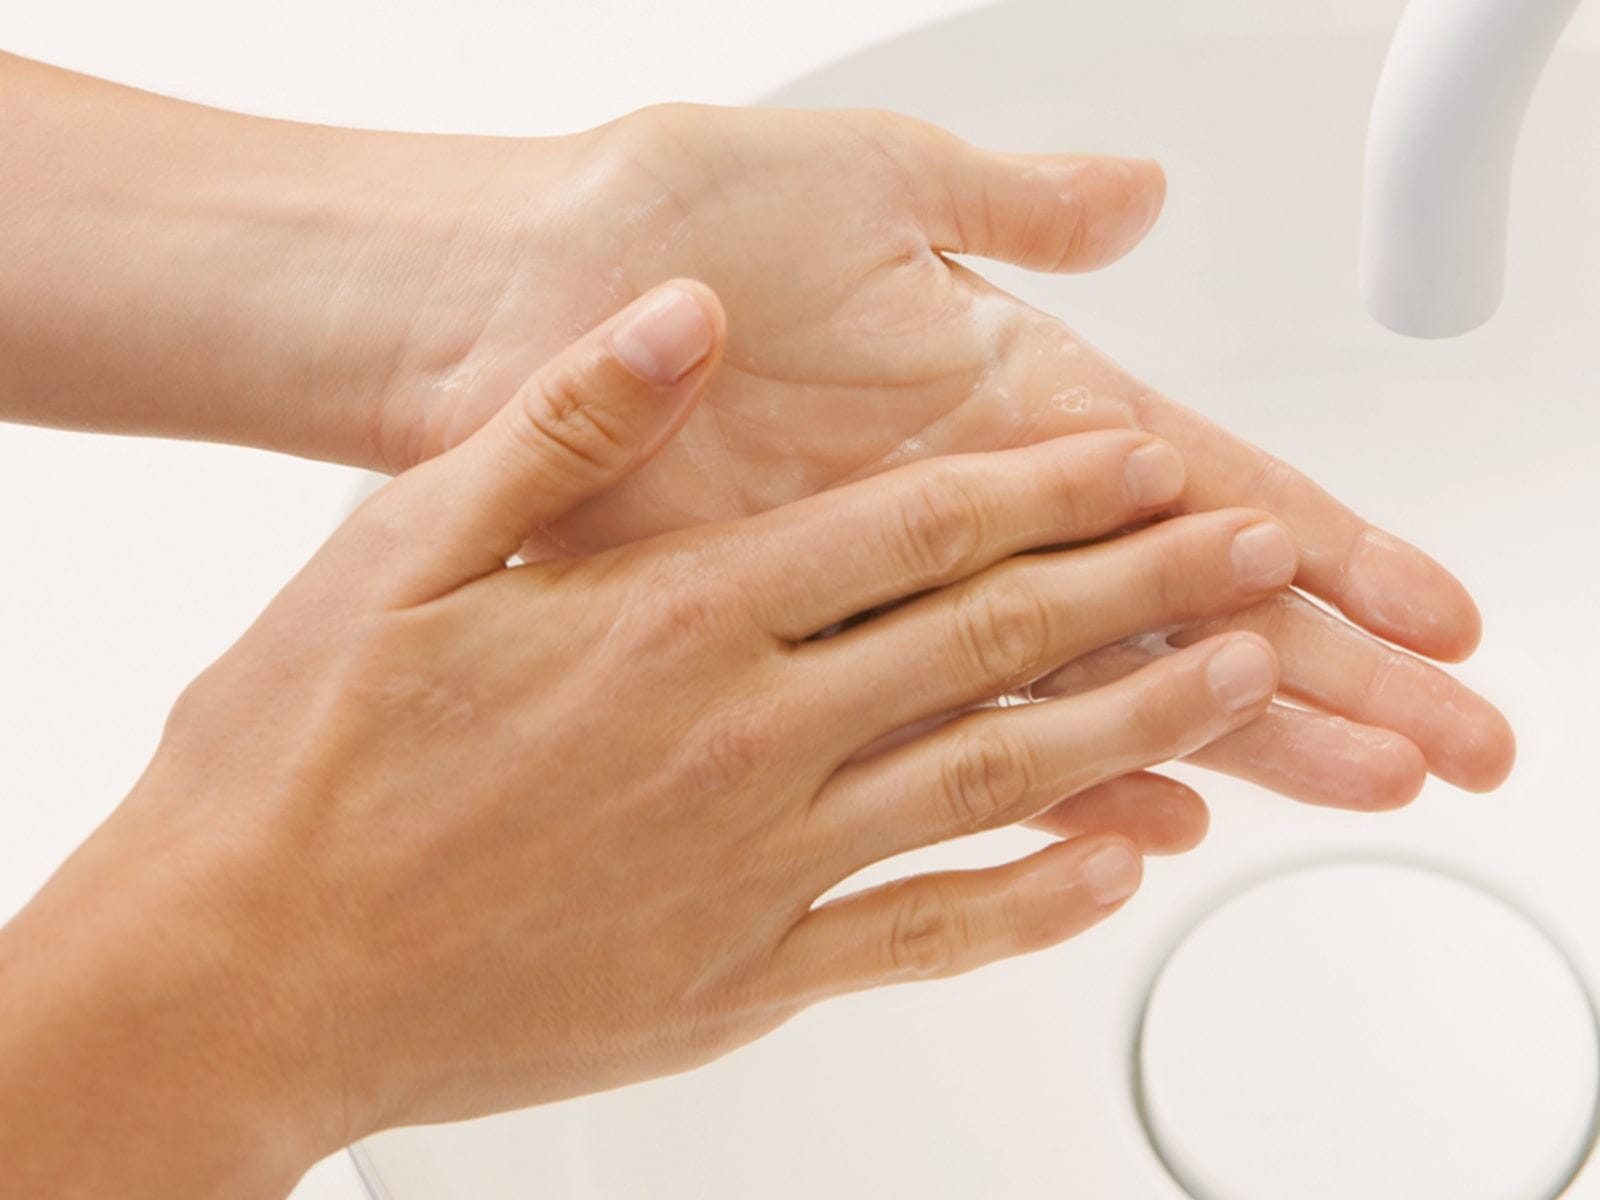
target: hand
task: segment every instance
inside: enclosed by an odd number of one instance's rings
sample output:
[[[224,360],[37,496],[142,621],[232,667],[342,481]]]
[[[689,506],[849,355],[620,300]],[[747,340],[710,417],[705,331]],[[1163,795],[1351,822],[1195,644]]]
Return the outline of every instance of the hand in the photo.
[[[398,471],[462,440],[566,340],[673,274],[700,274],[736,304],[728,364],[699,413],[660,459],[553,527],[568,549],[594,549],[696,522],[746,515],[921,456],[1012,447],[1097,427],[1152,430],[1180,448],[1191,470],[1180,506],[1194,513],[1242,503],[1278,514],[1300,546],[1299,587],[1341,609],[1349,623],[1293,596],[1231,619],[1278,645],[1290,707],[1207,753],[1206,763],[1317,803],[1387,808],[1413,797],[1429,769],[1464,788],[1492,788],[1508,772],[1515,747],[1505,720],[1474,693],[1407,653],[1461,659],[1479,638],[1478,614],[1457,582],[1423,555],[1363,522],[1298,473],[1139,384],[1052,319],[1005,296],[944,256],[957,251],[1068,271],[1103,265],[1136,242],[1162,202],[1162,175],[1152,164],[1107,159],[997,155],[893,114],[673,108],[647,109],[586,135],[542,140],[403,135],[268,121],[182,104],[0,55],[0,168],[11,162],[18,219],[0,227],[0,415],[51,423],[234,440]]]
[[[623,480],[683,424],[723,350],[721,307],[704,287],[679,282],[653,291],[534,375],[482,430],[378,491],[177,705],[153,764],[130,798],[0,938],[0,1160],[20,1164],[28,1194],[104,1194],[103,1181],[155,1180],[136,1194],[266,1194],[335,1146],[389,1124],[444,1120],[555,1099],[693,1066],[766,1032],[807,1004],[847,990],[949,974],[1066,939],[1119,907],[1140,882],[1138,820],[1122,830],[1124,776],[1247,725],[1263,712],[1277,683],[1273,653],[1255,634],[1223,632],[1070,700],[972,713],[875,755],[861,753],[895,730],[986,698],[1140,629],[1217,617],[1284,587],[1297,568],[1287,533],[1261,512],[1223,509],[1107,536],[1162,512],[1184,485],[1180,459],[1150,434],[1114,430],[908,466],[747,519],[700,526],[605,552],[507,568],[522,539]],[[1001,867],[914,877],[817,906],[818,897],[865,866],[918,846],[1031,817],[1074,835]],[[897,600],[892,611],[822,640],[813,633]],[[82,1155],[72,1116],[97,1128],[96,1154]],[[174,1172],[221,1164],[203,1186]]]
[[[1275,513],[1293,531],[1301,555],[1297,586],[1341,609],[1348,622],[1290,592],[1207,628],[1251,628],[1278,647],[1288,705],[1274,705],[1265,720],[1204,752],[1203,763],[1314,803],[1361,809],[1394,808],[1415,796],[1429,771],[1473,791],[1496,787],[1510,770],[1515,744],[1504,718],[1478,695],[1404,650],[1448,660],[1467,656],[1480,636],[1477,612],[1458,582],[1420,552],[1362,521],[1301,474],[1140,384],[1053,319],[999,292],[944,256],[959,251],[1047,270],[1091,270],[1125,253],[1155,220],[1164,190],[1154,164],[1107,159],[1002,155],[976,149],[941,131],[892,114],[674,108],[646,110],[569,143],[555,219],[519,218],[532,194],[511,171],[472,228],[527,230],[528,243],[501,251],[505,282],[479,314],[446,307],[437,326],[415,325],[407,361],[429,368],[391,377],[381,440],[400,467],[456,442],[498,406],[509,382],[543,358],[560,329],[547,305],[591,321],[671,273],[700,273],[735,304],[728,365],[683,433],[651,464],[555,524],[555,544],[589,549],[703,521],[751,514],[918,457],[1015,446],[1094,428],[1153,430],[1181,449],[1190,468],[1182,511],[1248,504]],[[466,296],[486,269],[478,259],[456,259],[447,292]],[[1096,662],[1097,675],[1149,656],[1148,640]]]

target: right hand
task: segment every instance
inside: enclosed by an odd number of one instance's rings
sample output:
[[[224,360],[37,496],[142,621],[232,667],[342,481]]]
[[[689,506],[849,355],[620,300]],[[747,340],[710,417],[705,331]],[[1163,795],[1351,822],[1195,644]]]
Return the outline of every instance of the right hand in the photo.
[[[232,1061],[244,1045],[265,1047],[250,1087],[172,1089],[191,1098],[266,1091],[312,1127],[310,1154],[389,1125],[450,1119],[552,1100],[694,1066],[762,1034],[813,1001],[849,990],[950,974],[1069,938],[1118,908],[1140,883],[1139,821],[1121,831],[1129,772],[1194,750],[1260,716],[1278,683],[1273,652],[1258,635],[1224,632],[1084,695],[1020,708],[976,710],[874,756],[860,752],[896,730],[1002,693],[1051,667],[1141,630],[1224,615],[1284,587],[1296,569],[1290,538],[1261,512],[1227,510],[1177,518],[1107,539],[1169,505],[1184,483],[1177,454],[1150,435],[1121,429],[909,466],[755,517],[666,535],[588,557],[506,567],[523,537],[629,473],[682,423],[723,345],[721,308],[702,286],[678,283],[654,291],[546,366],[473,438],[390,483],[360,508],[237,644],[185,693],[140,787],[18,920],[40,946],[70,928],[81,945],[144,942],[138,987],[105,985],[90,1032],[59,1033],[77,1047],[135,1030],[141,1112],[174,1111],[150,1100],[153,1079],[185,1061]],[[817,906],[818,897],[866,866],[922,845],[1032,818],[1066,836],[1006,866],[913,877]],[[854,614],[912,596],[892,611],[822,640],[810,636]],[[129,912],[119,939],[83,931]],[[79,965],[77,991],[111,968]],[[208,1057],[207,1037],[234,1049]]]

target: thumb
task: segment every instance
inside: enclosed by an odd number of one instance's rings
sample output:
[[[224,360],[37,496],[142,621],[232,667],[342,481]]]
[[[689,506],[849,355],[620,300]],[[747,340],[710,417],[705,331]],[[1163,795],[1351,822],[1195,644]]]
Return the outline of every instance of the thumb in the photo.
[[[1052,273],[1099,269],[1121,257],[1141,241],[1160,213],[1166,193],[1164,172],[1154,161],[1090,155],[1032,155],[999,153],[977,147],[940,130],[931,139],[932,169],[922,175],[926,188],[924,230],[935,250],[971,254]]]
[[[715,293],[698,281],[676,280],[652,289],[540,368],[493,418],[460,445],[396,478],[386,521],[406,542],[407,592],[436,596],[501,567],[531,533],[633,472],[680,429],[711,375],[726,338],[725,316]]]

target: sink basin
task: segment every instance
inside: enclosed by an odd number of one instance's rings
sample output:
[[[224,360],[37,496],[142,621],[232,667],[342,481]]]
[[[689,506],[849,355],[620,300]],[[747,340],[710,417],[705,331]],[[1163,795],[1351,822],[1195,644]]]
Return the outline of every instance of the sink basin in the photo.
[[[1484,609],[1486,642],[1461,674],[1503,706],[1521,737],[1520,767],[1499,794],[1472,798],[1435,782],[1408,811],[1367,816],[1302,807],[1219,777],[1179,769],[1213,801],[1214,832],[1197,853],[1151,864],[1145,888],[1124,914],[1074,943],[955,980],[849,997],[808,1012],[763,1041],[692,1074],[490,1120],[385,1133],[356,1152],[373,1192],[392,1200],[933,1198],[1239,1200],[1226,1163],[1176,1174],[1148,1132],[1137,1064],[1142,1014],[1174,946],[1247,885],[1332,861],[1399,864],[1491,894],[1548,952],[1538,959],[1575,1021],[1530,1036],[1567,1038],[1592,1073],[1592,996],[1600,984],[1600,811],[1584,748],[1600,727],[1599,648],[1589,639],[1600,583],[1592,521],[1600,506],[1600,288],[1593,283],[1600,260],[1600,62],[1571,47],[1558,53],[1528,121],[1516,179],[1507,298],[1498,317],[1475,335],[1445,343],[1406,342],[1364,315],[1355,286],[1362,142],[1370,99],[1397,6],[1276,2],[1194,6],[1181,0],[1028,0],[982,10],[869,49],[780,90],[774,104],[900,108],[1002,149],[1105,149],[1161,157],[1171,178],[1168,210],[1147,245],[1100,275],[1054,279],[983,265],[989,277],[1062,318],[1161,388],[1298,464],[1376,521],[1428,548],[1462,576]],[[1542,1200],[1600,1195],[1600,1167],[1587,1170],[1595,1086],[1564,1076],[1563,1139],[1549,1140],[1510,1191],[1448,1200]],[[1472,1039],[1431,1039],[1445,1058],[1518,1061],[1538,999],[1488,1008]],[[858,880],[1011,857],[1036,845],[1035,835],[1007,831],[911,855]],[[1412,1180],[1407,1196],[1431,1200],[1429,1161],[1444,1151],[1421,1132],[1414,1147],[1345,1148],[1369,1180]],[[1417,1096],[1353,1092],[1329,1099],[1310,1068],[1275,1084],[1303,1134],[1338,1104],[1413,1106]],[[1503,1129],[1524,1110],[1488,1083],[1439,1118]],[[1342,1044],[1379,1048],[1394,1031],[1377,1012],[1352,1040],[1348,1009],[1321,1011],[1306,997],[1305,1038],[1343,1019]],[[1272,954],[1243,944],[1227,957],[1243,991],[1282,968]],[[1340,950],[1390,936],[1382,910],[1352,905]],[[1437,940],[1463,963],[1495,951],[1477,944],[1467,915]],[[1314,1188],[1284,1181],[1283,1200],[1319,1200]],[[1342,977],[1359,991],[1359,958]],[[1438,911],[1477,913],[1476,901]]]

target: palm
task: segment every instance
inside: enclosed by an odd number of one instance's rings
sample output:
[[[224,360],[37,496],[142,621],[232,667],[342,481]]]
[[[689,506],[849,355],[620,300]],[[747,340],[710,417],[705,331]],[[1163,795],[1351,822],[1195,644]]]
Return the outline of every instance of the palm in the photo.
[[[993,289],[938,254],[928,232],[929,212],[906,163],[887,144],[871,115],[713,111],[714,120],[669,109],[651,112],[602,137],[583,205],[615,216],[605,270],[588,263],[567,276],[584,281],[557,300],[564,327],[586,328],[665,277],[692,274],[717,289],[730,314],[730,342],[724,366],[690,425],[647,468],[564,524],[561,535],[584,547],[623,541],[668,528],[763,510],[869,472],[922,456],[1019,444],[1132,417],[1126,400],[1138,386],[1074,341],[1063,327]],[[529,343],[527,330],[551,326],[547,291],[512,315],[501,307],[492,336],[478,339],[478,388],[444,412],[449,428],[438,440],[455,441],[503,402],[510,386],[563,339]],[[1143,232],[1149,204],[1139,194],[1100,229],[1076,233],[1079,259],[1111,256]],[[1102,182],[1113,191],[1135,191],[1136,177],[1115,171]]]
[[[689,425],[642,472],[573,516],[561,532],[586,544],[608,543],[691,523],[749,515],[917,457],[1022,444],[1068,428],[1048,418],[1049,406],[1009,407],[1001,342],[1046,325],[1018,303],[985,297],[932,253],[916,261],[871,262],[871,237],[863,232],[828,249],[794,246],[804,265],[751,262],[759,277],[775,273],[788,282],[780,289],[729,301],[730,343],[723,367]],[[703,270],[700,276],[726,297],[737,282]]]

